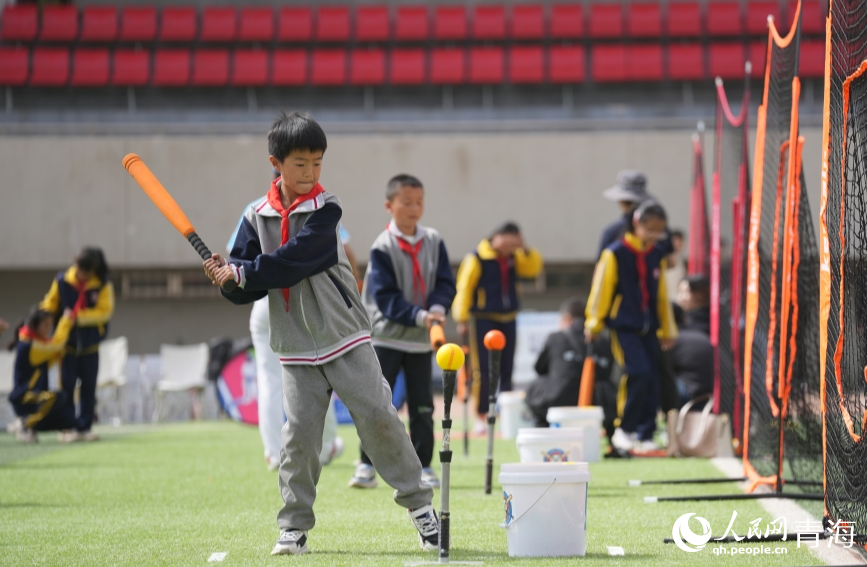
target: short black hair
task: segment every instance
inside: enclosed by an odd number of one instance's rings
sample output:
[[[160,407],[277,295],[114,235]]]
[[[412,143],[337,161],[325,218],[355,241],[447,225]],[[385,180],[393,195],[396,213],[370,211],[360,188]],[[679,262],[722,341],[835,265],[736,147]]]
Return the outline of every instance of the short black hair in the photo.
[[[41,309],[38,305],[34,305],[31,309],[26,318],[17,325],[14,331],[12,340],[7,346],[7,350],[11,351],[15,350],[19,340],[19,333],[21,329],[26,327],[32,330],[36,330],[42,322],[48,318],[52,318],[54,314],[48,311]]]
[[[272,125],[268,135],[268,146],[269,154],[282,163],[289,154],[295,150],[321,151],[324,153],[327,148],[327,140],[324,132],[320,125],[307,113],[295,112],[288,114],[282,110]]]
[[[410,187],[423,189],[423,185],[419,179],[409,174],[398,174],[389,180],[386,190],[386,199],[390,202],[396,197],[402,187],[406,186]]]
[[[506,234],[513,235],[519,235],[521,232],[519,226],[515,223],[511,221],[507,221],[498,227],[493,231],[491,236],[502,235]]]
[[[687,282],[687,285],[691,293],[695,293],[709,295],[710,289],[709,277],[702,275],[690,275],[683,280]]]
[[[84,247],[76,258],[75,263],[78,268],[92,273],[103,283],[107,282],[108,274],[108,267],[102,249],[98,247]]]
[[[673,240],[675,238],[679,238],[683,239],[685,235],[683,231],[679,229],[674,229],[670,231],[670,236]]]
[[[561,305],[559,310],[560,314],[568,315],[575,319],[583,318],[586,310],[586,304],[581,298],[574,296],[565,300]]]
[[[641,204],[638,207],[634,212],[629,215],[630,224],[629,225],[629,231],[634,233],[635,225],[640,222],[644,222],[651,218],[656,218],[661,220],[667,222],[667,215],[664,208],[659,204],[654,201],[646,201]]]
[[[671,303],[675,324],[679,327],[683,327],[685,324],[685,313],[682,307],[675,303]]]

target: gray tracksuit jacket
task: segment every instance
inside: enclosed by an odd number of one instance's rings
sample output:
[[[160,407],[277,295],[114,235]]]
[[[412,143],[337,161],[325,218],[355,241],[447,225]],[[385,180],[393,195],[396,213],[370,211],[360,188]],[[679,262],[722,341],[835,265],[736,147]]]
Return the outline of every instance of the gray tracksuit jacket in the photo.
[[[372,247],[362,293],[363,302],[373,326],[372,336],[374,345],[406,352],[431,352],[428,330],[424,327],[424,318],[430,310],[445,314],[452,303],[456,292],[455,282],[444,243],[436,230],[418,225],[415,236],[409,237],[402,234],[392,221],[383,233],[378,236]],[[418,272],[414,268],[413,253],[416,257]],[[400,240],[404,242],[402,250]]]
[[[251,207],[243,218],[230,254],[229,263],[235,272],[238,287],[230,293],[222,290],[224,296],[235,304],[250,303],[268,295],[272,347],[284,365],[320,365],[331,361],[359,345],[370,342],[370,321],[360,299],[356,283],[339,236],[339,223],[342,211],[338,197],[324,191],[314,198],[303,202],[288,215],[288,233],[284,239],[281,214],[271,206],[267,197]]]

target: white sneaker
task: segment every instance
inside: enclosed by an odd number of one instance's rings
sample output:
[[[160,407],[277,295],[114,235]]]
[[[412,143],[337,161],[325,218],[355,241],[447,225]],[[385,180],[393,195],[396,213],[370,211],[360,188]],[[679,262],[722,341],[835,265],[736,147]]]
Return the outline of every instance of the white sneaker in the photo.
[[[287,554],[296,555],[301,555],[309,552],[307,545],[307,531],[297,530],[288,530],[282,532],[270,555],[283,555]]]
[[[350,480],[348,486],[359,488],[375,488],[378,484],[374,467],[364,463],[360,463],[356,468],[354,475]]]
[[[618,450],[627,452],[633,449],[637,441],[637,433],[627,433],[620,428],[617,428],[611,438],[611,444]]]
[[[637,452],[649,452],[659,450],[660,448],[654,441],[650,440],[643,441],[639,441],[635,444],[634,449]]]
[[[280,460],[271,457],[267,455],[265,458],[267,466],[268,471],[272,472],[278,470],[280,465]]]
[[[472,434],[478,436],[485,435],[487,432],[487,423],[483,420],[476,420],[475,426],[473,427]]]
[[[425,467],[422,471],[421,478],[422,482],[426,484],[432,488],[440,488],[441,484],[433,468],[429,467]]]
[[[325,459],[320,462],[324,466],[329,464],[335,459],[342,455],[344,448],[344,443],[341,437],[336,437],[332,443],[331,449],[329,453]]]
[[[15,419],[6,426],[7,433],[14,434],[23,429],[23,424],[21,419],[16,417]]]
[[[98,435],[89,430],[85,432],[80,432],[78,435],[78,440],[82,441],[89,442],[99,441],[100,439]]]
[[[73,430],[63,430],[58,433],[58,443],[73,443],[81,440],[81,436],[77,431]]]
[[[408,510],[409,515],[419,534],[420,544],[423,550],[430,551],[437,551],[439,547],[439,523],[437,515],[432,505],[429,504],[420,508],[413,510]]]
[[[28,444],[37,443],[38,439],[37,435],[35,431],[31,429],[27,429],[23,427],[15,431],[15,435],[17,440],[22,443]]]

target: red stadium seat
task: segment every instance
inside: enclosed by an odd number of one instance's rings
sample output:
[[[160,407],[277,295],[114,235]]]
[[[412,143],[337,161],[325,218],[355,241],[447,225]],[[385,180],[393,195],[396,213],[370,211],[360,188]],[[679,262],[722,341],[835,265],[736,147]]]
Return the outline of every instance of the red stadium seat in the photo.
[[[185,49],[159,49],[155,51],[154,61],[153,84],[156,86],[186,86],[190,78],[190,52]]]
[[[740,35],[744,32],[740,3],[728,0],[716,0],[708,3],[707,10],[706,28],[709,35],[714,36],[736,36]]]
[[[801,31],[803,35],[824,35],[825,31],[825,19],[827,15],[827,8],[828,2],[821,2],[818,0],[802,0]],[[787,7],[786,21],[788,25],[784,31],[787,33],[791,26],[795,13],[797,4],[797,0],[790,0]]]
[[[661,45],[657,44],[650,45],[633,45],[628,47],[626,62],[627,79],[634,81],[661,81],[663,78],[663,50]]]
[[[156,36],[157,24],[156,8],[152,7],[143,7],[129,6],[122,8],[119,41],[125,41],[129,42],[136,41],[148,42],[153,41]]]
[[[801,44],[801,51],[799,61],[799,73],[802,78],[824,78],[826,46],[824,41],[820,40],[804,40]]]
[[[332,86],[345,84],[347,79],[347,62],[346,51],[342,49],[318,49],[313,51],[311,62],[311,84],[319,86]]]
[[[390,74],[389,83],[397,85],[419,85],[424,82],[426,74],[426,52],[421,49],[393,49],[390,54]]]
[[[511,38],[518,39],[542,39],[545,33],[544,8],[541,4],[517,4],[512,7],[509,23],[509,34]]]
[[[356,20],[355,39],[361,41],[384,41],[388,40],[390,35],[389,14],[389,10],[387,6],[359,6],[356,10]]]
[[[765,67],[767,52],[767,40],[761,41],[751,41],[748,45],[748,60],[751,64],[751,70],[750,77],[755,78],[763,78],[765,74]]]
[[[223,86],[228,84],[229,76],[229,58],[228,51],[224,49],[200,49],[195,51],[193,58],[193,68],[191,84],[195,86]]]
[[[357,85],[382,85],[385,81],[385,52],[381,49],[365,50],[359,49],[352,51],[350,58],[350,84]]]
[[[323,41],[344,42],[348,41],[350,34],[350,29],[349,8],[345,6],[323,6],[318,9],[315,27],[315,36],[318,41]]]
[[[82,19],[81,34],[79,40],[83,42],[113,42],[117,38],[118,32],[118,12],[116,7],[112,6],[85,6],[82,10]]]
[[[268,80],[269,52],[264,50],[238,49],[233,52],[232,59],[232,72],[230,82],[233,86],[263,86],[267,84]]]
[[[549,53],[549,78],[552,83],[576,83],[585,81],[585,49],[581,46],[551,46]]]
[[[691,38],[700,36],[702,32],[701,23],[701,5],[696,1],[691,2],[672,2],[668,4],[668,14],[666,20],[667,25],[666,27],[668,36],[678,38],[687,37]]]
[[[465,8],[462,6],[438,6],[435,8],[434,21],[434,38],[440,40],[452,40],[465,39],[467,36],[467,17]]]
[[[25,4],[17,5],[7,4],[3,7],[2,16],[0,19],[0,39],[7,42],[16,41],[34,41],[37,35],[38,23],[38,10],[36,4]]]
[[[72,74],[70,84],[73,86],[107,86],[109,79],[109,53],[107,49],[86,49],[80,48],[73,51]]]
[[[308,70],[308,59],[307,52],[299,49],[287,50],[278,50],[274,50],[272,65],[271,84],[277,86],[295,86],[307,84]]]
[[[202,22],[199,40],[206,42],[230,42],[235,40],[237,33],[237,14],[233,7],[210,6],[205,8],[202,14]]]
[[[668,75],[669,79],[678,81],[701,80],[706,78],[704,58],[704,53],[701,44],[671,44],[668,49]]]
[[[591,55],[591,75],[594,82],[602,83],[605,82],[617,82],[626,80],[626,50],[624,45],[597,45],[592,48]]]
[[[431,51],[430,74],[430,82],[433,84],[459,84],[464,82],[466,77],[466,57],[464,49],[454,48],[438,48]]]
[[[34,86],[52,86],[54,87],[66,85],[69,79],[69,50],[66,48],[52,48],[38,47],[33,50],[32,63],[32,69],[29,81],[29,85]]]
[[[428,10],[426,6],[398,6],[397,11],[395,34],[395,39],[402,41],[423,41],[428,39],[429,35],[429,29]]]
[[[544,79],[544,56],[542,46],[514,46],[510,48],[509,57],[509,72],[508,79],[512,84],[529,83],[541,83]]]
[[[629,36],[637,38],[656,38],[661,36],[662,32],[662,24],[660,3],[653,3],[642,2],[629,4],[627,15],[627,26]]]
[[[274,36],[274,12],[272,8],[268,7],[247,7],[241,9],[238,35],[237,40],[244,42],[270,42]]]
[[[191,7],[167,7],[162,9],[159,37],[161,41],[191,42],[195,38],[197,30],[197,17],[195,8]],[[154,81],[157,81],[157,72],[155,71]]]
[[[29,74],[29,50],[21,48],[0,47],[0,86],[22,86],[26,84]]]
[[[623,11],[620,3],[612,4],[592,4],[590,10],[590,24],[589,35],[593,38],[619,38],[624,35],[623,20]]]
[[[491,39],[489,40],[502,39],[505,37],[505,8],[501,5],[477,5],[474,10],[474,14],[472,24],[472,37],[478,40]]]
[[[76,7],[72,6],[61,6],[49,5],[44,8],[42,14],[42,19],[39,37],[39,41],[68,42],[74,40],[78,34],[78,11]]]
[[[285,7],[280,9],[278,16],[278,23],[277,40],[283,42],[306,42],[311,40],[312,36],[312,20],[311,9],[304,7]]]
[[[499,47],[474,47],[470,49],[469,83],[474,84],[495,84],[502,83],[504,79],[504,56],[503,49]]]
[[[720,77],[724,79],[732,79],[743,78],[745,73],[745,52],[743,43],[738,42],[736,43],[718,43],[709,45],[709,70],[712,77]]]
[[[117,86],[144,86],[149,82],[150,76],[150,51],[119,49],[114,51],[113,58],[111,84]]]
[[[752,0],[747,3],[746,24],[747,33],[756,36],[767,36],[768,30],[768,15],[772,16],[779,31],[784,34],[788,31],[779,28],[782,27],[781,8],[778,1],[760,0]]]
[[[550,31],[551,37],[557,39],[571,39],[583,37],[584,33],[584,25],[582,4],[554,4],[551,8]]]

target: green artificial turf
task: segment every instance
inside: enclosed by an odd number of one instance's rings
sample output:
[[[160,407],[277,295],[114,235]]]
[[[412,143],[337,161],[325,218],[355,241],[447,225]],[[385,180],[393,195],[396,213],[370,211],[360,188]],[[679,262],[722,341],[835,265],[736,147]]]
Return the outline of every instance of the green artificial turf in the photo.
[[[228,552],[222,565],[293,565],[400,566],[406,562],[436,559],[436,554],[422,552],[405,511],[392,502],[392,490],[383,483],[375,490],[348,489],[346,484],[354,469],[358,442],[352,427],[340,427],[347,446],[345,454],[323,470],[316,507],[318,525],[310,534],[310,555],[270,557],[269,552],[278,534],[274,517],[281,503],[275,473],[266,470],[257,429],[228,422],[209,422],[189,424],[102,429],[102,442],[59,447],[54,435],[44,434],[37,446],[19,446],[10,435],[0,433],[0,565],[206,565],[212,552]],[[723,532],[737,509],[736,531],[743,536],[754,518],[762,518],[762,525],[773,519],[757,502],[691,502],[644,504],[642,496],[738,492],[735,484],[627,487],[627,480],[721,476],[708,461],[661,459],[607,461],[591,464],[586,558],[518,559],[508,558],[501,491],[495,482],[494,495],[483,495],[485,440],[473,440],[470,457],[464,457],[458,440],[452,468],[452,560],[484,561],[486,565],[603,565],[658,566],[689,565],[821,565],[804,547],[797,549],[795,542],[763,545],[786,547],[787,555],[714,556],[712,543],[699,553],[687,553],[664,541],[677,517],[692,511],[709,521],[714,535]],[[513,441],[497,441],[495,462],[517,462],[518,455]],[[607,546],[623,546],[624,557],[609,556]]]

